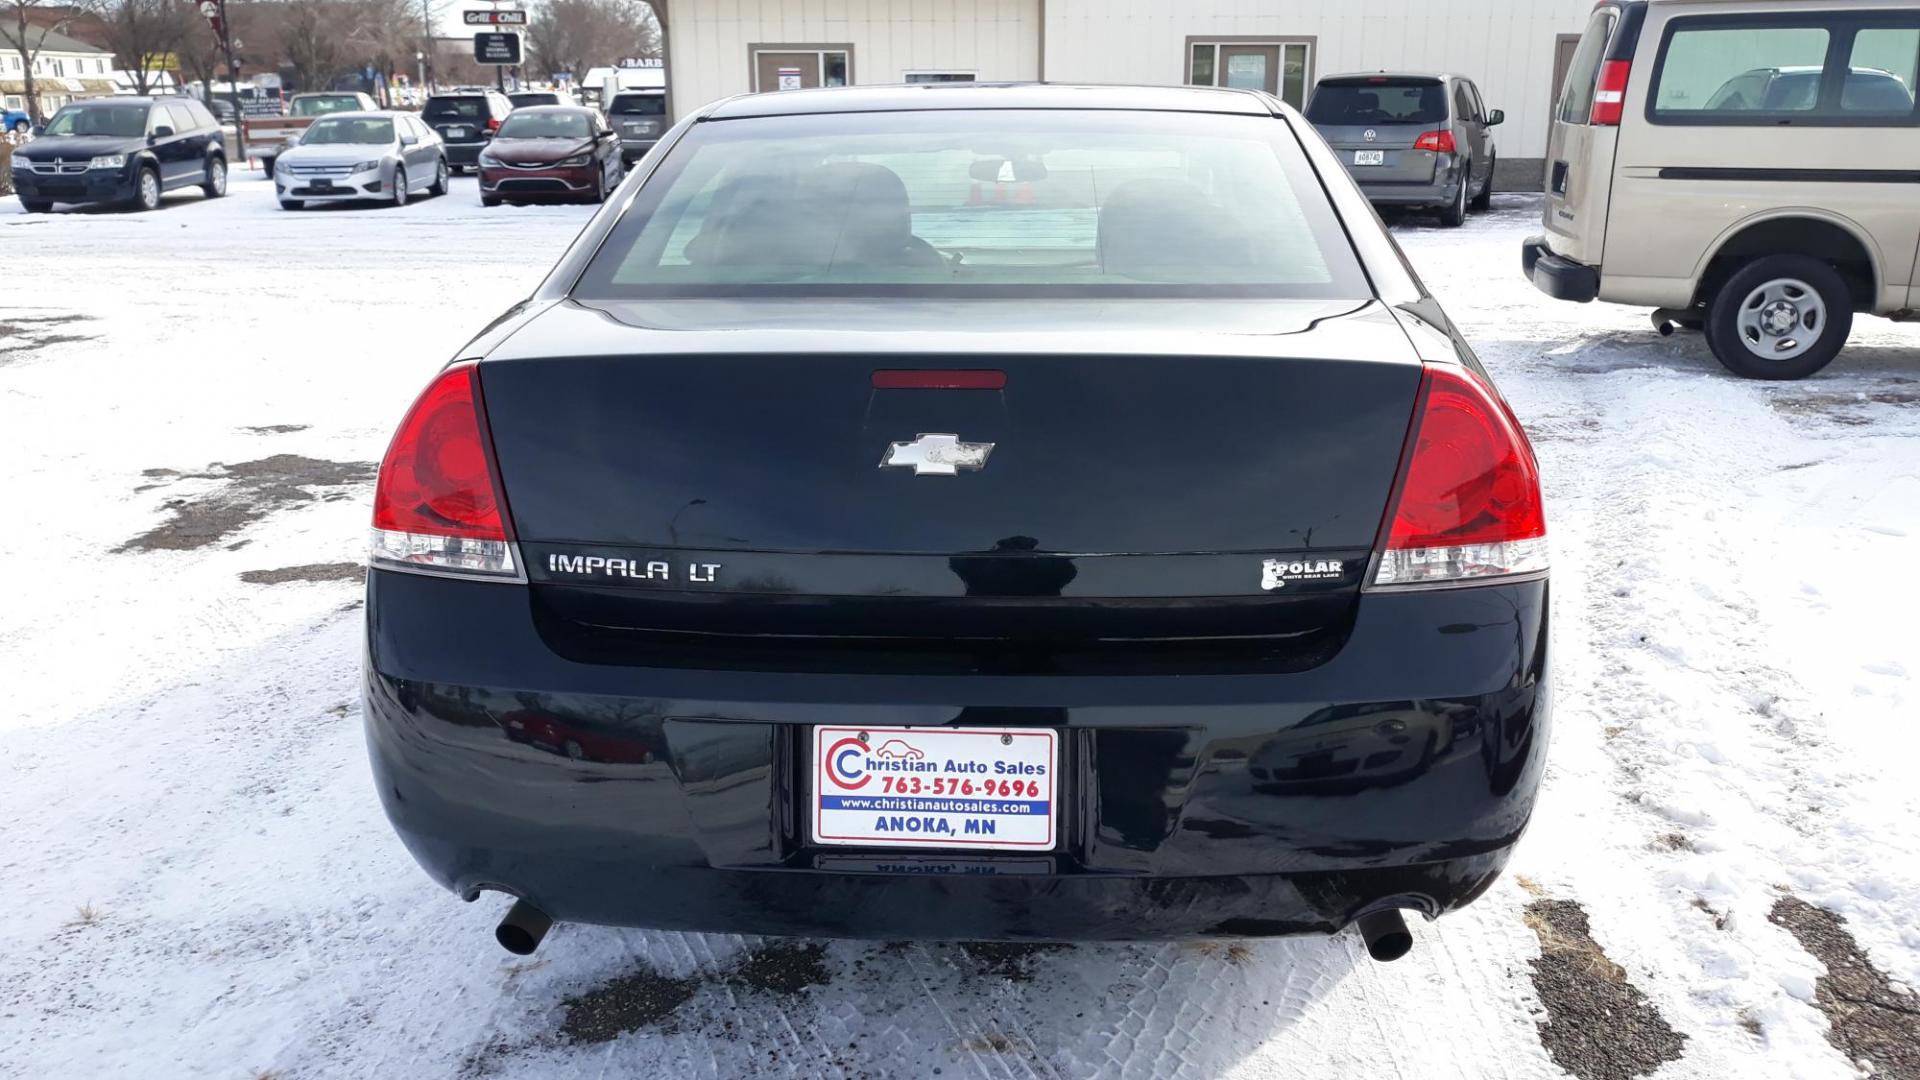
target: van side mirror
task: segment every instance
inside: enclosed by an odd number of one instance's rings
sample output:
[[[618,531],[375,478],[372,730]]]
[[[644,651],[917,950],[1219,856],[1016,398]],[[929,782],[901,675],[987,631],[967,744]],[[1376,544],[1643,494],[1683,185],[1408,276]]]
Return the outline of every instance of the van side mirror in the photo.
[[[30,130],[33,137],[38,137],[44,134],[46,129],[45,124],[33,124]]]
[[[1486,122],[1488,126],[1497,126],[1503,123],[1505,118],[1504,111],[1500,109],[1491,109]]]

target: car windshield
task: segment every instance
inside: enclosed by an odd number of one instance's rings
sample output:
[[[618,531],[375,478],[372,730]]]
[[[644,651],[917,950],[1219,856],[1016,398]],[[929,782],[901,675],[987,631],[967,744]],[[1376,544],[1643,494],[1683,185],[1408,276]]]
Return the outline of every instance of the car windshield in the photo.
[[[585,112],[555,112],[551,113],[512,113],[503,123],[495,138],[502,139],[528,139],[561,138],[585,140],[592,137],[592,126]]]
[[[585,297],[856,295],[1061,297],[1158,296],[1358,297],[1370,294],[1354,253],[1289,126],[1268,117],[1090,110],[939,110],[770,117],[696,125],[667,158],[596,254],[574,295]]]
[[[1447,118],[1445,93],[1441,85],[1434,80],[1411,80],[1371,77],[1363,81],[1322,83],[1315,91],[1307,112],[1309,121],[1318,125],[1431,125],[1445,122]]]
[[[393,142],[394,129],[392,120],[383,118],[336,118],[319,119],[309,128],[301,141],[302,145],[384,145]]]
[[[146,132],[147,110],[146,105],[87,105],[65,107],[46,125],[45,134],[55,136],[86,136],[139,137]]]
[[[430,100],[423,111],[423,118],[430,120],[479,120],[487,116],[486,100],[480,97],[443,97]]]
[[[298,117],[315,117],[332,113],[354,111],[363,107],[357,96],[349,94],[340,95],[304,96],[297,98],[292,104],[291,115]]]
[[[658,94],[622,94],[615,97],[609,112],[620,115],[660,116],[665,114],[665,96]]]

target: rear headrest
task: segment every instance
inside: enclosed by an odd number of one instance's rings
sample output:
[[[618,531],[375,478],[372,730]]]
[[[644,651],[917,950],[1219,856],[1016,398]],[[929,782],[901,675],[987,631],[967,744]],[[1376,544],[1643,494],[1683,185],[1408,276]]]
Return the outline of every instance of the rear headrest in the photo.
[[[844,262],[897,255],[913,236],[909,193],[903,180],[889,168],[871,163],[840,162],[818,165],[802,178],[800,188],[804,198],[813,203],[826,222],[839,222],[837,259]]]

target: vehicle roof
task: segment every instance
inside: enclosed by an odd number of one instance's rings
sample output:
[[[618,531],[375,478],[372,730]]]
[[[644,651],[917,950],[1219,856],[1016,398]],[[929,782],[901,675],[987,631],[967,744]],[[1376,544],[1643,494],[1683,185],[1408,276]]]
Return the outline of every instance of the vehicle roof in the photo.
[[[584,106],[571,104],[526,105],[515,109],[513,115],[530,114],[548,115],[553,114],[584,114],[590,116],[594,115],[597,110]]]
[[[1397,78],[1415,78],[1440,80],[1467,79],[1467,76],[1444,72],[1413,70],[1382,70],[1348,72],[1323,76],[1316,80],[1316,85],[1332,81],[1378,77]]]
[[[1264,95],[1249,90],[1197,87],[946,82],[938,83],[823,88],[737,96],[717,103],[704,115],[711,120],[762,116],[874,112],[991,109],[1054,109],[1169,111],[1256,115],[1271,115],[1274,110]]]
[[[390,119],[414,114],[404,110],[353,110],[328,113],[312,119]]]

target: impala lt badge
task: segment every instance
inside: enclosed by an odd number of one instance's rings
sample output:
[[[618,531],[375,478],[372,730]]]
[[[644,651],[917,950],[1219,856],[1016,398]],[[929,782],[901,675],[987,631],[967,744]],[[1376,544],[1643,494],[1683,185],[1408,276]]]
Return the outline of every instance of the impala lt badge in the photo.
[[[913,441],[891,442],[878,467],[911,467],[916,475],[954,476],[960,470],[979,470],[983,468],[995,444],[963,442],[954,433],[920,433]]]

